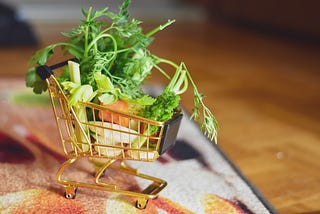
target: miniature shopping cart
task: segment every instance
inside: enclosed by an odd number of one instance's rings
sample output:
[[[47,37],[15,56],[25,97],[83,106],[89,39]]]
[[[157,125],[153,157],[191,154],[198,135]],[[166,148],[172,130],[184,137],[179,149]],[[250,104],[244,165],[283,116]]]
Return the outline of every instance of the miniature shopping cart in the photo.
[[[179,112],[173,116],[173,118],[166,122],[160,122],[151,120],[137,116],[110,109],[104,106],[88,102],[80,102],[78,106],[84,115],[80,116],[78,110],[80,110],[68,105],[68,94],[61,88],[54,75],[53,70],[65,66],[68,62],[67,61],[51,66],[44,65],[37,68],[37,72],[40,77],[46,81],[54,112],[64,152],[68,159],[62,165],[57,173],[57,181],[65,187],[65,198],[75,198],[78,187],[83,187],[114,192],[136,198],[136,207],[142,209],[146,207],[148,200],[156,198],[158,194],[167,184],[164,180],[140,173],[138,170],[126,165],[125,160],[132,160],[149,162],[154,161],[174,145],[182,116]],[[87,183],[62,179],[63,171],[79,158],[85,158],[103,163],[96,172],[94,179],[94,183]],[[106,169],[113,169],[119,172],[139,177],[151,183],[150,185],[140,192],[136,192],[122,189],[116,184],[107,183],[101,181],[101,177],[104,176]],[[100,111],[109,112],[111,116],[111,121],[106,122],[98,117]],[[157,134],[150,134],[147,130],[152,126],[156,126],[158,130]],[[126,125],[122,125],[120,121],[125,121]]]

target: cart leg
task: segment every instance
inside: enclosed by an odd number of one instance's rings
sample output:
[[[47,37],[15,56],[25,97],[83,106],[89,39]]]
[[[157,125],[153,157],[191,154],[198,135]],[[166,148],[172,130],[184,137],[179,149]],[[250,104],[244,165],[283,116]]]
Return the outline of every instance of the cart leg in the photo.
[[[145,198],[138,198],[136,202],[136,207],[139,209],[145,209],[147,206],[149,200]]]
[[[64,185],[65,189],[65,193],[64,194],[65,198],[70,199],[75,199],[77,191],[78,185],[79,183],[72,181],[62,179],[62,175],[67,167],[68,167],[76,161],[80,156],[76,156],[76,157],[71,158],[64,162],[58,171],[56,176],[57,180],[60,184]]]
[[[75,186],[65,186],[65,194],[64,194],[67,199],[75,199],[77,191],[77,187]]]
[[[56,175],[57,181],[62,184],[68,184],[68,181],[64,180],[61,178],[63,173],[68,166],[69,166],[76,161],[79,157],[73,157],[75,158],[71,158],[64,162],[58,171]]]
[[[116,161],[116,159],[111,159],[103,165],[97,172],[94,179],[94,182],[99,185],[102,186],[115,188],[115,185],[111,184],[107,184],[99,181],[100,177],[105,175],[105,171],[110,165]]]

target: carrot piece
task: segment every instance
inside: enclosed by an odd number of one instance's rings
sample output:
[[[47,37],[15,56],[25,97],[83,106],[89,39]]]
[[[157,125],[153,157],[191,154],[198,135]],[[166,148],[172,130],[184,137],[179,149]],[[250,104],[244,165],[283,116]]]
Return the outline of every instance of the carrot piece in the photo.
[[[102,110],[100,110],[98,115],[101,120],[107,122],[109,122],[121,125],[121,126],[128,127],[129,125],[129,118],[122,116],[121,115],[110,111],[106,109]],[[112,110],[115,110],[120,111],[126,113],[128,112],[128,108],[129,108],[128,102],[127,102],[123,100],[117,100],[117,101],[111,104],[106,104],[102,103],[100,104]]]

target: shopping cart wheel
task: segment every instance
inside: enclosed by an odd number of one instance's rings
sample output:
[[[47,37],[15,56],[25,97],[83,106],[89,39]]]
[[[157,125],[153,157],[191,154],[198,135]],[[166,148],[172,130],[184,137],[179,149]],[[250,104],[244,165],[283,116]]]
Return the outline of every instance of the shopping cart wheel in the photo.
[[[139,209],[145,209],[147,206],[149,200],[144,198],[140,198],[138,199],[137,199],[136,203],[136,207]]]
[[[68,186],[66,187],[65,188],[65,192],[64,194],[65,198],[70,199],[74,199],[76,198],[77,188],[77,187],[72,186]]]

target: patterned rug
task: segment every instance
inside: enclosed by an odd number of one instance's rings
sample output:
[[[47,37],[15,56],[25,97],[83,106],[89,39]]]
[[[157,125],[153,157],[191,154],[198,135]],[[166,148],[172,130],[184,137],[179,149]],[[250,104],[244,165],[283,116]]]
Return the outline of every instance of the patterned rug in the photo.
[[[200,132],[197,126],[185,116],[182,121],[175,147],[153,162],[127,161],[128,165],[139,170],[143,173],[166,180],[168,184],[160,193],[156,199],[150,199],[146,208],[142,210],[136,208],[134,198],[109,192],[78,187],[76,199],[66,199],[63,194],[65,189],[56,180],[56,172],[66,159],[62,150],[51,106],[48,102],[47,94],[36,97],[29,91],[25,89],[23,80],[4,79],[0,81],[0,175],[1,180],[0,189],[0,213],[131,213],[219,213],[277,213],[266,200],[228,159],[217,146],[208,141]],[[90,162],[84,158],[76,162],[67,172],[65,176],[84,182],[92,183],[94,170]],[[145,182],[130,176],[111,170],[110,172],[106,172],[108,179],[125,189],[132,190],[140,190]]]

